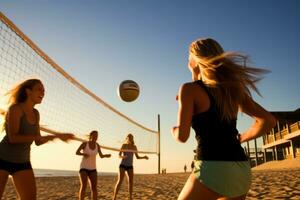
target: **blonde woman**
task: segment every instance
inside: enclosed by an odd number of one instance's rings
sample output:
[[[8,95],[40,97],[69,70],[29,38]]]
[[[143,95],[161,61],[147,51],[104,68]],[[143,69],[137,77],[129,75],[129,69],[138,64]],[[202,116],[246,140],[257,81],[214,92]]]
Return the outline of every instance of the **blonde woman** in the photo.
[[[179,105],[177,126],[173,127],[172,133],[176,140],[180,142],[186,142],[190,134],[190,127],[192,127],[196,133],[197,147],[196,155],[197,159],[194,162],[195,167],[177,199],[184,200],[236,199],[245,199],[247,193],[250,187],[251,179],[250,165],[244,152],[240,144],[260,136],[265,133],[269,132],[276,122],[274,117],[251,98],[250,89],[252,89],[259,94],[255,84],[260,79],[260,75],[266,72],[266,70],[255,68],[245,66],[246,57],[237,53],[228,53],[223,50],[219,43],[211,38],[197,40],[191,43],[189,51],[189,61],[188,66],[191,73],[193,82],[183,84],[180,88],[178,96],[178,101]],[[253,118],[254,123],[246,132],[240,135],[236,127],[236,122],[238,111],[243,112]]]
[[[57,138],[66,141],[73,138],[72,134],[51,135],[41,136],[40,132],[39,121],[40,118],[38,110],[34,108],[35,105],[41,103],[44,96],[44,87],[41,81],[37,79],[30,79],[23,82],[18,85],[8,93],[10,96],[10,105],[6,114],[4,127],[6,134],[0,143],[0,200],[1,198],[9,175],[11,175],[18,195],[21,200],[36,200],[36,184],[30,160],[30,147],[33,141],[34,141],[36,145],[40,145]]]
[[[133,157],[134,153],[136,157],[138,159],[147,159],[148,161],[148,156],[139,156],[137,152],[137,148],[134,142],[134,138],[132,134],[128,134],[125,142],[122,146],[120,151],[119,156],[122,160],[120,165],[119,166],[119,170],[118,179],[114,189],[113,200],[115,200],[117,196],[117,194],[123,181],[125,173],[126,171],[127,175],[128,186],[129,198],[130,200],[132,199],[133,183],[133,178],[134,174],[133,169]]]

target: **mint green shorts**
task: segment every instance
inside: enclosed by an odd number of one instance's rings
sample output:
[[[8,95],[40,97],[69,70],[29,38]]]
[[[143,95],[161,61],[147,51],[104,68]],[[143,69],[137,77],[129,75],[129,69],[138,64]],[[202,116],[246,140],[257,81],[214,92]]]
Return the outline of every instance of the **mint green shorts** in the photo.
[[[210,161],[194,160],[195,166],[193,173],[198,180],[207,187],[213,191],[225,197],[231,198],[241,196],[246,194],[250,188],[251,182],[251,169],[249,161]]]

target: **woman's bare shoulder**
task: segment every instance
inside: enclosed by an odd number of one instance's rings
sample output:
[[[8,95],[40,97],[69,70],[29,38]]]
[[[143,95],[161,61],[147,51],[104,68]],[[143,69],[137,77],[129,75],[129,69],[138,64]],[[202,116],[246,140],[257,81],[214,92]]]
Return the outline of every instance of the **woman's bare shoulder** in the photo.
[[[23,112],[21,106],[19,104],[15,104],[13,105],[12,105],[9,107],[7,112],[10,114],[13,113],[13,114],[22,115]]]
[[[201,95],[206,94],[206,92],[203,87],[202,87],[196,82],[188,82],[183,84],[182,84],[179,90],[179,94],[182,95],[194,96],[196,94]]]

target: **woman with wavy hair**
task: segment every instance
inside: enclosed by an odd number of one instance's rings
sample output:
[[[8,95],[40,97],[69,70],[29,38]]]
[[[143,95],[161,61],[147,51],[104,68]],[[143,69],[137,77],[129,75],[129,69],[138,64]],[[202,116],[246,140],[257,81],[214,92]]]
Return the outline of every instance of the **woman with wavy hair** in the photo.
[[[41,81],[37,79],[29,79],[24,81],[8,92],[9,97],[9,107],[5,117],[4,129],[6,134],[0,143],[0,200],[1,198],[9,175],[11,175],[18,195],[21,200],[36,200],[36,184],[30,160],[30,147],[34,140],[36,145],[41,145],[50,141],[56,138],[66,141],[73,138],[73,134],[65,134],[41,136],[39,122],[40,116],[38,110],[34,108],[35,105],[41,103],[44,96],[44,87]]]
[[[269,132],[276,122],[275,118],[267,111],[252,99],[250,89],[260,94],[255,84],[267,70],[256,68],[246,66],[247,57],[241,54],[233,52],[225,52],[218,42],[210,38],[197,40],[191,43],[189,50],[189,60],[188,67],[191,72],[193,82],[189,82],[182,85],[179,90],[178,99],[179,106],[177,126],[173,127],[171,131],[176,140],[180,142],[186,142],[190,134],[190,126],[195,130],[197,143],[196,159],[194,162],[195,167],[180,194],[178,199],[198,200],[221,199],[245,199],[251,183],[251,176],[250,165],[241,144]],[[243,134],[239,134],[236,125],[237,115],[239,111],[243,112],[253,118],[254,122],[252,126]]]
[[[114,189],[113,200],[117,200],[117,195],[124,178],[125,173],[127,173],[128,190],[129,196],[128,200],[132,200],[133,184],[134,171],[133,170],[133,159],[134,155],[135,155],[137,159],[144,159],[149,160],[148,156],[139,156],[137,148],[134,142],[134,137],[132,134],[128,134],[126,138],[126,142],[122,145],[121,150],[119,153],[119,157],[122,159],[120,164],[119,167],[118,179]]]

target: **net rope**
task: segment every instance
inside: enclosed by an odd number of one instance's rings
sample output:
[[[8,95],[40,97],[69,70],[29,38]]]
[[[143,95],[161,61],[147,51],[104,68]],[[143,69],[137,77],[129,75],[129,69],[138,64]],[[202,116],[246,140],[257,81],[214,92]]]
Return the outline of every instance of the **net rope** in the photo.
[[[111,150],[119,151],[121,145],[124,141],[128,133],[134,134],[135,143],[138,148],[138,152],[143,153],[158,154],[158,131],[150,129],[138,123],[111,106],[89,90],[77,81],[66,72],[49,57],[36,45],[15,25],[4,14],[0,12],[0,107],[1,121],[3,124],[3,114],[7,108],[6,104],[5,93],[15,85],[29,78],[38,78],[43,82],[45,89],[45,96],[42,103],[36,106],[39,111],[41,116],[40,123],[42,131],[54,134],[61,133],[74,133],[79,141],[84,141],[88,139],[84,136],[93,130],[98,130],[100,139],[102,140],[98,141],[101,147]]]

